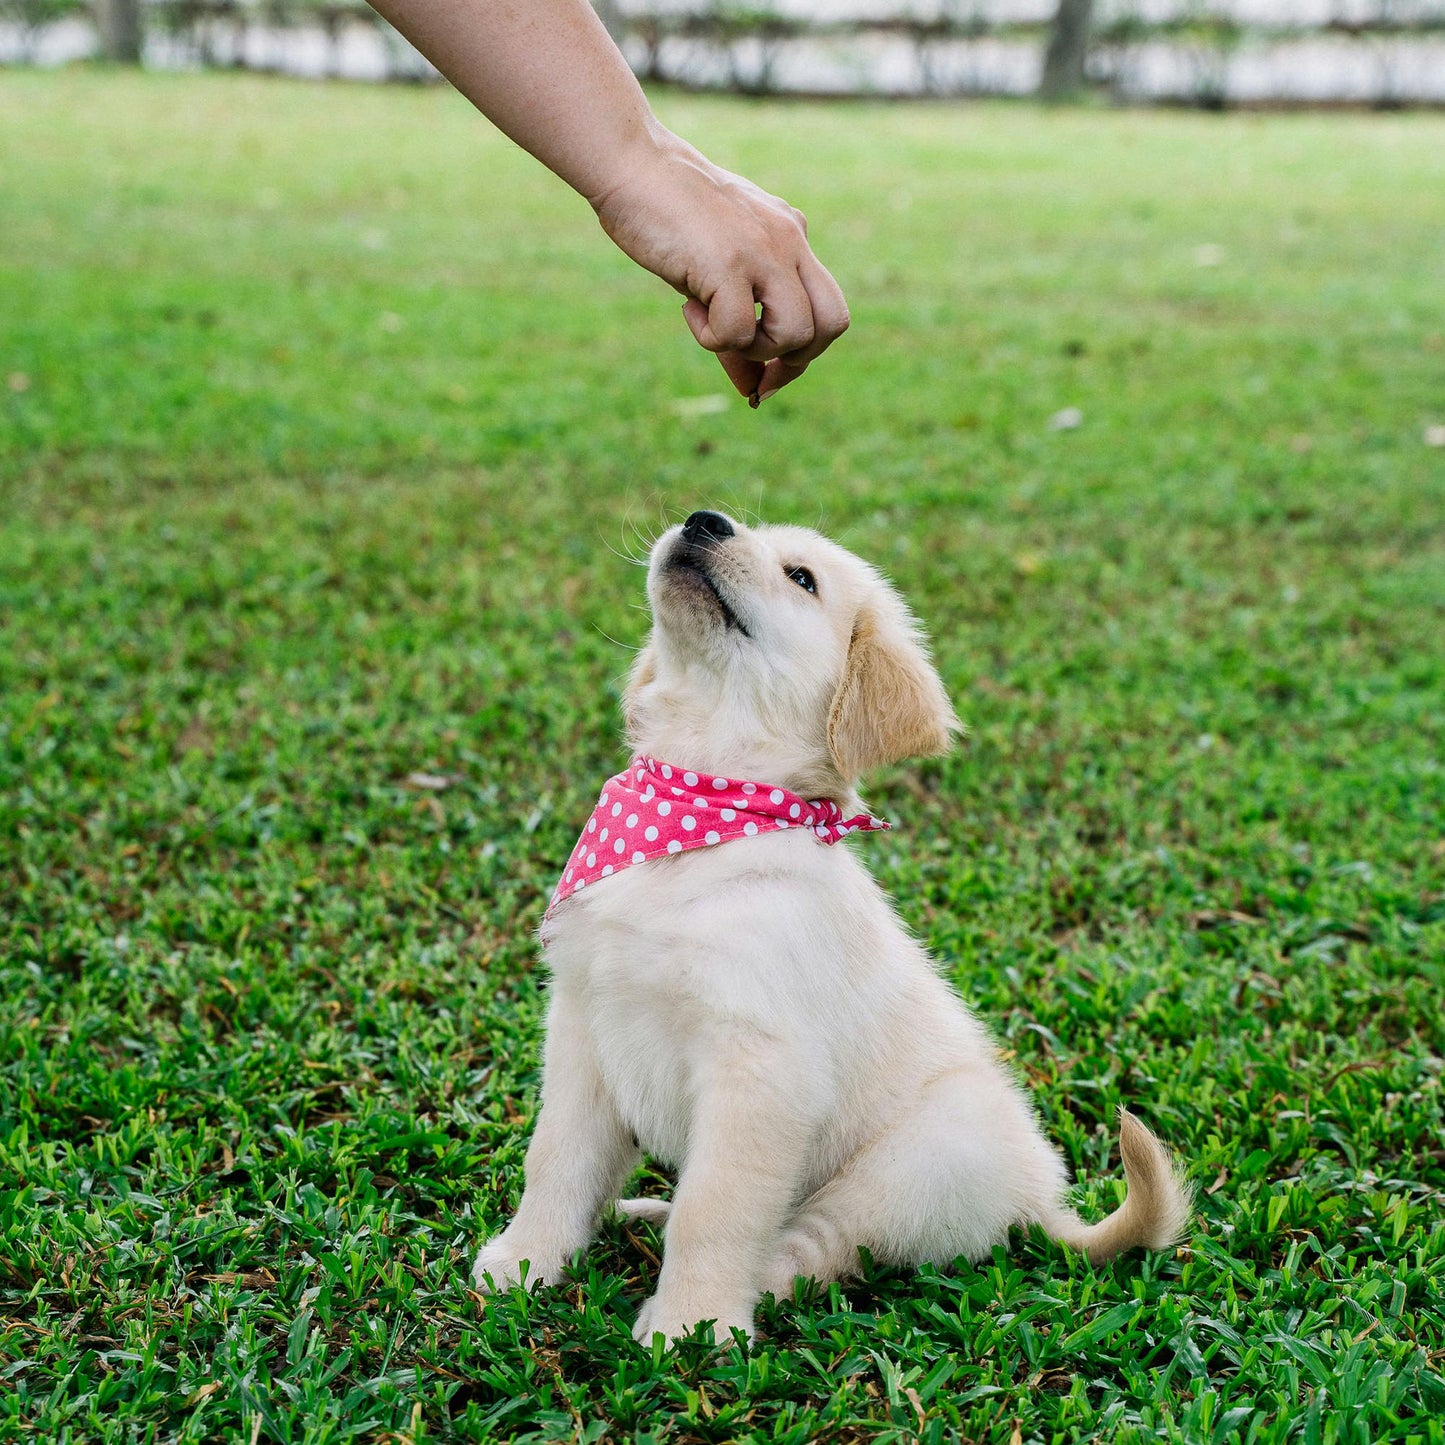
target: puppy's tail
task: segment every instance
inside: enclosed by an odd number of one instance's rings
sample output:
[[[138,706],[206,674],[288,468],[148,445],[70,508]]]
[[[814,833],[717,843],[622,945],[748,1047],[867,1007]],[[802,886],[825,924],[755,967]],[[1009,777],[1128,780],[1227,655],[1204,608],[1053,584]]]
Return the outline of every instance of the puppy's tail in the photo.
[[[1127,1195],[1121,1207],[1097,1224],[1087,1224],[1068,1208],[1049,1211],[1040,1221],[1049,1236],[1085,1254],[1092,1264],[1100,1264],[1131,1248],[1165,1249],[1188,1233],[1193,1203],[1192,1189],[1179,1172],[1163,1144],[1134,1115],[1120,1109],[1120,1147],[1127,1183]]]
[[[618,1217],[624,1220],[634,1220],[650,1224],[659,1225],[665,1223],[670,1209],[670,1201],[651,1198],[634,1198],[614,1201],[614,1210]]]

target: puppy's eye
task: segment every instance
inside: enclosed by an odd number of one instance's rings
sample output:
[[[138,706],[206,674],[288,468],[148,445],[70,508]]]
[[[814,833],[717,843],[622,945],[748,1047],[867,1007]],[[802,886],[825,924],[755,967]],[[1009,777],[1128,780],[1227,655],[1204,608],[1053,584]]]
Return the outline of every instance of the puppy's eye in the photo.
[[[811,594],[816,594],[817,590],[816,581],[813,574],[805,567],[787,569],[786,574],[790,580]]]

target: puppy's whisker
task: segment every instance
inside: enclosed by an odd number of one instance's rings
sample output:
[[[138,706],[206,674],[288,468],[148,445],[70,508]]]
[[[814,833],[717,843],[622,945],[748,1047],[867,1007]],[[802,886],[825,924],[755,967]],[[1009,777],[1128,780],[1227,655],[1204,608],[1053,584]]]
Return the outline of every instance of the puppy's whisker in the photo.
[[[637,557],[625,549],[625,543],[623,551],[613,545],[601,533],[599,528],[599,540],[610,553],[631,565],[645,568],[648,564],[646,559]]]
[[[635,519],[630,501],[624,513],[622,524],[623,528],[631,533],[633,538],[641,547],[641,556],[637,558],[638,564],[645,567],[655,539],[644,530]],[[624,536],[624,547],[627,541]]]
[[[599,523],[596,529],[596,538],[611,554],[629,562],[636,562],[635,557],[626,548],[626,540],[625,536],[620,537],[621,550],[610,541]]]
[[[760,519],[755,511],[746,505],[744,500],[735,487],[730,487],[728,492],[729,500],[726,510],[731,510],[748,525],[756,526],[761,524]]]
[[[730,489],[731,503],[735,510],[738,517],[750,526],[762,526],[762,521],[757,509],[748,505],[742,493],[735,486]]]
[[[629,549],[626,533],[629,514],[626,510],[619,528],[619,537],[620,549],[614,546],[603,536],[599,524],[598,535],[599,539],[614,555],[635,565],[642,565],[639,558]]]
[[[646,524],[642,521],[637,520],[629,509],[625,522],[645,554],[650,554],[660,533],[668,526],[665,515],[654,525],[650,519],[646,519]],[[661,498],[655,493],[649,498],[648,505],[662,507]]]
[[[636,653],[642,650],[640,646],[625,643],[614,637],[595,622],[591,624],[595,630],[608,641],[621,648],[630,652]]]
[[[636,538],[642,545],[645,551],[650,552],[655,543],[658,533],[649,531],[636,521],[629,515],[626,520],[626,524],[631,530]]]

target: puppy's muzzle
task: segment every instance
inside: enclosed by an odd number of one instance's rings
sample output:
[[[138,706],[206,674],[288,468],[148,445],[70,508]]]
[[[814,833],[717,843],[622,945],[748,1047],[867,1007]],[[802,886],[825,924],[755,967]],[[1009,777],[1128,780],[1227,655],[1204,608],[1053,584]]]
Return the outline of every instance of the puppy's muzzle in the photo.
[[[751,635],[726,596],[714,569],[714,558],[723,544],[736,535],[735,527],[725,515],[711,511],[695,511],[685,522],[667,560],[668,571],[674,576],[681,576],[704,589],[714,603],[725,626],[747,636]]]

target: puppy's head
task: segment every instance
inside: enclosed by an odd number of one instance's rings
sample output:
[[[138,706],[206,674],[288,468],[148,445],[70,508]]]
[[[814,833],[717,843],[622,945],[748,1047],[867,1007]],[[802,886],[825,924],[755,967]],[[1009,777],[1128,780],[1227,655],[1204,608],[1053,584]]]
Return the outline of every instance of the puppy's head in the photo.
[[[792,527],[746,527],[717,512],[698,512],[660,537],[652,551],[647,582],[654,631],[634,666],[626,701],[629,733],[641,751],[739,776],[762,776],[813,796],[849,797],[860,774],[880,764],[946,751],[958,724],[913,618],[891,585],[860,559],[810,530]]]

